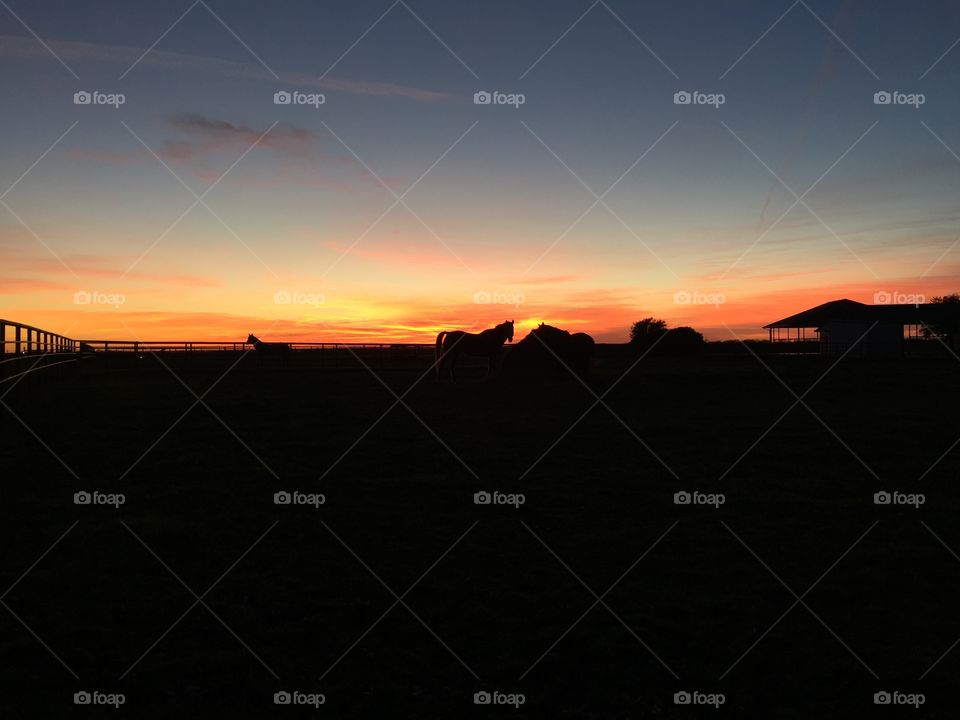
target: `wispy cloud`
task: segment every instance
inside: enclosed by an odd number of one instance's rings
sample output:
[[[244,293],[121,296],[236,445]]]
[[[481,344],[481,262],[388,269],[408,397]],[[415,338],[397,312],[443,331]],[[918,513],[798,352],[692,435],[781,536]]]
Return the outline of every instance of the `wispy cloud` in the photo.
[[[153,50],[144,56],[145,48],[44,39],[47,45],[58,55],[68,62],[96,62],[110,64],[126,69],[143,57],[139,65],[193,73],[203,73],[220,77],[267,81],[272,85],[276,85],[276,78],[260,65],[230,61],[212,57]],[[395,84],[326,77],[300,72],[279,72],[281,83],[293,86],[318,89],[326,92],[383,97],[400,97],[429,102],[450,100],[454,97],[446,93]],[[22,36],[6,35],[0,37],[0,57],[22,59],[50,59],[48,51],[33,39]]]

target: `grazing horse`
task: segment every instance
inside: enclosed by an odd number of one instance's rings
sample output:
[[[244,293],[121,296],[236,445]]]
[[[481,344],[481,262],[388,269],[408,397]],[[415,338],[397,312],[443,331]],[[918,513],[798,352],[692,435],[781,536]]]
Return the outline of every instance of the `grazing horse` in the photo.
[[[451,381],[454,380],[454,368],[457,357],[462,353],[475,356],[486,356],[488,360],[488,375],[494,371],[496,358],[505,342],[513,340],[514,328],[514,321],[510,320],[476,334],[463,331],[443,331],[438,334],[436,341],[436,363],[438,380],[442,380],[444,369],[448,367]]]
[[[289,343],[269,342],[264,342],[252,334],[248,334],[247,343],[253,345],[257,355],[261,359],[261,364],[264,359],[274,357],[279,359],[285,364],[289,361],[291,350]]]

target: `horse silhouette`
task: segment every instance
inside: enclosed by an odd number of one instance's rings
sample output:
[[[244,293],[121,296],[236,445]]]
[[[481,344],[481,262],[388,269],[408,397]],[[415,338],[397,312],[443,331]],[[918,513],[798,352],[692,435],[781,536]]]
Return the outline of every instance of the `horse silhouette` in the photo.
[[[451,381],[454,381],[454,369],[456,361],[461,353],[474,356],[484,356],[488,358],[488,375],[494,371],[496,358],[505,342],[513,340],[514,328],[514,321],[510,320],[476,334],[463,331],[443,331],[438,334],[436,341],[436,365],[438,381],[443,379],[444,371],[448,368]]]
[[[572,372],[584,380],[588,377],[596,342],[590,335],[580,332],[572,334],[564,330],[542,323],[517,344],[504,361],[504,375],[520,376],[526,378],[551,375],[562,376]]]
[[[262,363],[264,359],[271,358],[276,358],[280,360],[285,364],[290,360],[291,348],[289,343],[271,342],[264,342],[252,334],[249,334],[246,343],[252,344],[258,357]]]

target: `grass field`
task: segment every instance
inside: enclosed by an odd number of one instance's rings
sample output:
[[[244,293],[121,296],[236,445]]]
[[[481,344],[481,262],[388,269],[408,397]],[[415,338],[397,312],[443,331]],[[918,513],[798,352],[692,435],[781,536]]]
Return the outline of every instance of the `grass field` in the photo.
[[[263,368],[246,362],[223,377],[220,369],[100,371],[91,364],[70,378],[21,391],[2,416],[3,544],[0,625],[4,717],[65,716],[77,690],[125,693],[123,711],[136,717],[205,716],[218,707],[231,717],[273,717],[275,691],[325,694],[317,717],[693,717],[714,709],[674,705],[675,691],[723,693],[728,717],[858,717],[875,711],[872,694],[881,690],[925,693],[924,717],[954,717],[952,681],[960,667],[960,649],[947,653],[960,633],[960,533],[957,518],[959,451],[947,452],[960,436],[960,364],[953,360],[872,361],[790,357],[758,359],[748,356],[644,360],[609,358],[598,365],[587,388],[571,377],[521,384],[472,373],[457,385],[439,384],[419,366],[398,370]],[[122,507],[74,505],[73,494],[79,490],[124,494]],[[522,708],[473,705],[474,692],[523,693]],[[874,492],[924,493],[923,507],[874,505]],[[322,507],[275,505],[274,492],[323,493]],[[724,494],[720,508],[674,504],[676,491]],[[522,507],[474,504],[474,492],[523,493]]]

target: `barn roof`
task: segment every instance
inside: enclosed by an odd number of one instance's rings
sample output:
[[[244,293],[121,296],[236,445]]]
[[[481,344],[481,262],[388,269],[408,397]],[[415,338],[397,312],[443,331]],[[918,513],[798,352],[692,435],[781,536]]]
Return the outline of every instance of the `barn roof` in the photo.
[[[816,328],[831,322],[896,324],[900,325],[915,324],[938,324],[948,320],[955,322],[960,318],[960,305],[939,303],[870,305],[846,299],[842,299],[828,302],[764,326],[764,329],[777,328]]]

